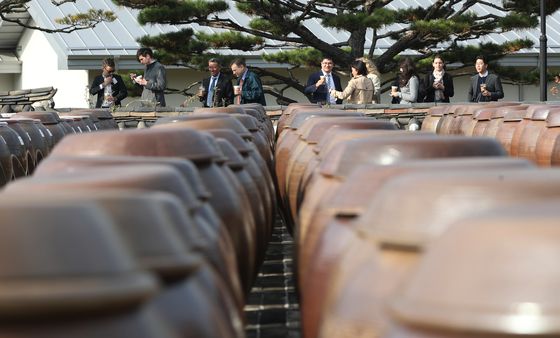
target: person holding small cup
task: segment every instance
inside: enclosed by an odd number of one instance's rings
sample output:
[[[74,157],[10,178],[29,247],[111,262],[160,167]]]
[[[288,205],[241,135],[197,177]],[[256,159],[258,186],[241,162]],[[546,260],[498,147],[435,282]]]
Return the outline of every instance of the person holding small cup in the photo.
[[[95,77],[89,91],[91,95],[97,95],[95,108],[110,108],[116,106],[121,106],[121,101],[127,97],[127,89],[121,76],[115,73],[116,68],[115,63],[113,58],[105,58],[102,62],[102,74]]]
[[[346,100],[347,103],[352,104],[368,104],[372,102],[375,89],[372,81],[367,76],[367,68],[364,62],[356,59],[351,65],[351,71],[352,77],[343,91],[338,91],[333,88],[330,91],[330,96],[337,99]]]
[[[330,91],[333,89],[337,91],[342,91],[342,87],[340,78],[333,70],[335,65],[332,57],[324,56],[321,62],[321,69],[318,71],[310,74],[305,87],[304,92],[312,103],[329,104],[341,104],[343,99],[338,99],[330,95]]]
[[[471,77],[471,83],[469,87],[468,98],[468,102],[483,102],[496,101],[504,97],[503,89],[500,77],[496,74],[488,72],[488,63],[485,56],[477,56],[475,62],[475,68],[478,74]]]
[[[418,97],[419,81],[414,63],[409,57],[406,57],[399,62],[399,74],[396,81],[392,86],[390,95],[392,96],[392,103],[407,104],[417,102]]]
[[[231,105],[234,101],[234,94],[230,76],[221,72],[221,61],[215,57],[208,60],[208,69],[210,73],[210,76],[202,80],[201,86],[199,88],[197,95],[199,99],[203,104],[204,107],[218,107]]]
[[[453,78],[445,69],[445,63],[441,55],[435,55],[432,62],[433,71],[427,74],[424,81],[424,88],[423,93],[425,93],[425,97],[423,98],[423,102],[441,102],[450,103],[450,97],[454,97],[454,91]]]
[[[230,63],[230,67],[233,74],[237,79],[237,83],[233,86],[234,102],[235,104],[258,103],[266,107],[266,103],[264,91],[260,77],[247,67],[245,59],[237,58]]]

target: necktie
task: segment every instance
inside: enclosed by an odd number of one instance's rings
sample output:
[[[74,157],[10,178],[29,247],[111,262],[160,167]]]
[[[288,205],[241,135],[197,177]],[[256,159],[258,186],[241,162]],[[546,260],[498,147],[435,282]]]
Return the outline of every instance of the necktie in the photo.
[[[236,97],[236,104],[241,104],[241,97],[242,95],[241,94]],[[243,83],[243,79],[242,77],[239,81],[239,84],[238,84],[241,91],[242,93]]]
[[[330,94],[330,90],[335,88],[331,74],[330,73],[326,75],[327,96],[326,99],[328,103],[332,103],[331,104],[336,102],[336,98],[335,100]]]
[[[211,77],[210,86],[209,84],[207,99],[206,103],[208,107],[212,107],[213,105],[214,92],[215,88],[216,77]]]

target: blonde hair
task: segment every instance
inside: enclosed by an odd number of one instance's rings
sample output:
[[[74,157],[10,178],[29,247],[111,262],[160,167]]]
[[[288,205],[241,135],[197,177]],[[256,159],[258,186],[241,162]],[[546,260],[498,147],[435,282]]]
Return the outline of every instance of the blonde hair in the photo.
[[[372,60],[367,57],[363,57],[356,59],[356,60],[364,62],[366,66],[369,75],[370,74],[374,74],[378,76],[380,76],[380,74],[375,64]]]

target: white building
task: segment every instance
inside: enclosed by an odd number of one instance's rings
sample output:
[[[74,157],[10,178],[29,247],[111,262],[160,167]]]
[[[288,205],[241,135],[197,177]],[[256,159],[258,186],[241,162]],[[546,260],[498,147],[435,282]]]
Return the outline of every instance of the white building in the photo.
[[[162,25],[141,26],[136,19],[136,11],[117,6],[110,0],[82,0],[57,7],[53,6],[49,0],[31,0],[28,14],[20,14],[20,18],[44,27],[55,28],[54,19],[70,13],[83,12],[91,8],[110,10],[116,13],[118,19],[111,23],[102,23],[93,29],[76,31],[68,34],[60,33],[50,34],[35,30],[31,30],[6,22],[0,22],[0,91],[53,86],[59,90],[54,98],[57,107],[88,107],[87,87],[99,73],[101,60],[109,56],[116,58],[118,71],[125,74],[132,69],[142,69],[141,65],[136,61],[135,54],[139,46],[135,39],[147,34],[155,34],[177,30],[177,27]],[[504,58],[501,62],[506,65],[530,69],[538,66],[539,39],[540,33],[537,29],[523,32],[511,32],[504,34],[494,34],[483,39],[499,43],[509,39],[528,37],[535,41],[535,47]],[[560,11],[547,18],[548,52],[548,67],[560,69]],[[208,75],[204,73],[183,68],[168,67],[168,79],[170,88],[180,89]],[[518,100],[535,101],[539,99],[539,90],[537,86],[519,86],[505,85],[505,100]],[[267,64],[259,58],[259,54],[279,51],[276,49],[246,53],[227,50],[219,53],[238,54],[244,55],[249,63],[263,67],[275,68],[279,71],[286,69],[285,65]],[[309,22],[308,27],[325,40],[332,43],[348,39],[346,32],[327,31],[317,22]],[[455,96],[452,101],[465,101],[468,83],[468,77],[455,79]],[[168,106],[177,106],[185,100],[184,95],[167,95]],[[229,17],[243,24],[249,19],[233,9],[228,12]],[[316,69],[298,69],[294,75],[304,83],[309,73]],[[392,44],[390,40],[385,39],[377,43],[376,55]],[[286,94],[302,101],[307,101],[304,96],[294,91]],[[396,0],[390,5],[396,7],[405,7],[408,3],[404,0]],[[210,28],[191,25],[194,29],[212,32]],[[268,104],[275,104],[274,98],[267,97]],[[389,102],[389,96],[384,96],[381,102]],[[417,0],[429,4],[433,0]],[[556,100],[560,99],[549,95],[549,100]],[[196,101],[189,104],[195,106],[201,105]],[[126,104],[134,99],[129,98],[122,104]],[[489,10],[481,7],[476,10]]]

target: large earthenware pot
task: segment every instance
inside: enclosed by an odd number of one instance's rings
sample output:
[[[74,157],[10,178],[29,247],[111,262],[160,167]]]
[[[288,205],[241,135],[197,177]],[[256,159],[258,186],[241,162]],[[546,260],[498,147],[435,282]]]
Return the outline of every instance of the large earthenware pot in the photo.
[[[528,337],[559,336],[560,326],[556,313],[560,306],[556,301],[554,284],[560,277],[560,271],[555,267],[554,260],[560,254],[557,244],[560,234],[557,224],[558,216],[557,199],[554,205],[520,205],[455,223],[436,241],[431,245],[413,273],[389,305],[397,325],[388,337],[514,337],[523,336]]]

